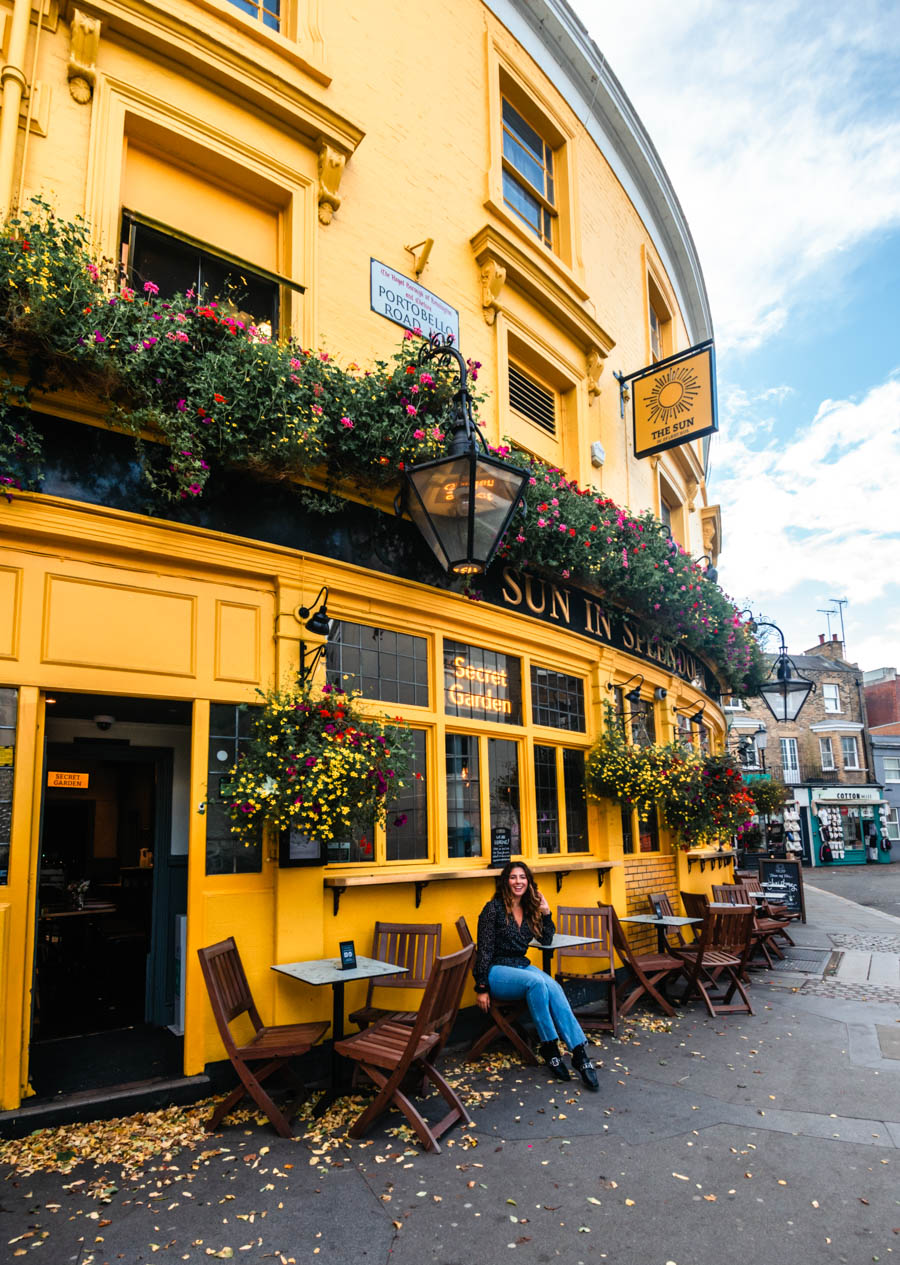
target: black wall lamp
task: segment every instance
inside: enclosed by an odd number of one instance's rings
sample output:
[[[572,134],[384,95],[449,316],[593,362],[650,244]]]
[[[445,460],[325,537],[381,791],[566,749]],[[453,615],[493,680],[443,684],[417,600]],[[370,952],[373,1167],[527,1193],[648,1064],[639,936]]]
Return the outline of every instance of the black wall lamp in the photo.
[[[523,495],[529,474],[491,454],[473,415],[466,361],[450,340],[434,335],[421,349],[417,360],[420,367],[431,362],[445,367],[455,362],[460,382],[453,400],[447,455],[409,467],[405,470],[408,512],[444,570],[461,576],[485,573]]]
[[[693,714],[688,715],[690,708],[696,705],[691,704],[683,708],[673,707],[673,714],[685,716],[688,720],[690,724],[696,725],[698,728],[703,722],[703,718],[705,710],[705,703],[702,703]]]
[[[773,666],[773,675],[760,688],[758,692],[777,721],[794,721],[810,693],[816,688],[812,681],[800,675],[795,665],[788,655],[783,631],[776,625],[768,621],[757,621],[751,616],[746,627],[754,634],[762,627],[774,628],[780,639],[779,653]]]
[[[707,565],[703,572],[706,579],[715,584],[718,579],[718,572],[710,555],[702,555],[694,561],[698,565],[705,560]]]
[[[625,698],[632,706],[636,706],[641,700],[641,687],[644,682],[644,676],[641,674],[635,674],[621,685],[614,682],[608,683],[607,688],[610,690],[621,689]],[[639,684],[625,694],[625,687],[631,684],[635,679]]]
[[[294,612],[294,616],[304,627],[317,636],[328,637],[332,627],[332,622],[327,612],[328,587],[323,585],[310,607],[299,605]],[[325,642],[320,645],[308,656],[305,641],[301,638],[299,642],[300,660],[298,679],[301,685],[306,685],[311,678],[325,651]]]

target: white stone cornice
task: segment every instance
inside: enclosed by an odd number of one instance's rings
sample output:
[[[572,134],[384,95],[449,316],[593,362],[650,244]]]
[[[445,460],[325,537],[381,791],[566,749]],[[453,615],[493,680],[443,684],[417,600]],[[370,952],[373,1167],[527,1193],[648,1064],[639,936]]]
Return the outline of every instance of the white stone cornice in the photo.
[[[864,727],[862,723],[858,722],[834,720],[815,723],[809,726],[809,730],[814,733],[839,731],[843,731],[856,733],[862,731]]]

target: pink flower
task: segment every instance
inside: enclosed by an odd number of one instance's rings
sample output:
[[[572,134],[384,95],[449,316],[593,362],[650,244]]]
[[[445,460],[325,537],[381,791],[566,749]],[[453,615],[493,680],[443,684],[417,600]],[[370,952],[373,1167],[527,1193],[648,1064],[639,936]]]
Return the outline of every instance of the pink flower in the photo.
[[[436,426],[432,430],[432,437],[437,441],[442,441],[445,437],[444,433]]]
[[[425,432],[422,428],[417,428],[413,433],[413,438],[420,441],[425,439]]]
[[[199,484],[191,484],[188,489],[188,492],[192,495],[196,496],[200,494],[202,489]]]
[[[159,292],[159,287],[151,281],[144,282],[143,291],[151,296],[156,296]]]
[[[86,265],[86,270],[93,280],[99,279],[99,268],[94,264],[90,263]]]
[[[432,387],[434,386],[434,380],[432,376],[426,372],[420,375],[419,381],[422,385]]]
[[[185,399],[179,399],[176,404],[177,410],[181,412],[185,412],[187,407]]]
[[[354,424],[350,418],[345,416],[341,418],[341,425],[348,429],[354,429]]]
[[[406,413],[410,416],[417,416],[417,408],[411,404],[407,404],[406,409]]]

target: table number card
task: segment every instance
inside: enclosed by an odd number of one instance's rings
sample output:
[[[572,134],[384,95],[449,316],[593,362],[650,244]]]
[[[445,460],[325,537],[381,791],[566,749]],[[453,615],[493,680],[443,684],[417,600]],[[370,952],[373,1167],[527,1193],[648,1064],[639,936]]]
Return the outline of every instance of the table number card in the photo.
[[[341,970],[353,970],[357,968],[357,962],[354,943],[352,940],[339,943],[340,955]]]

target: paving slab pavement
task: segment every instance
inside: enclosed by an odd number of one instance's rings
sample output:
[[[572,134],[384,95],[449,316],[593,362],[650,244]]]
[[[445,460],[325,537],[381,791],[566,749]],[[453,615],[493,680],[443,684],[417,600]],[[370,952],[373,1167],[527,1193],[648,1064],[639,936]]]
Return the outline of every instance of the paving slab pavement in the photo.
[[[751,994],[756,1015],[712,1018],[693,1003],[672,1022],[647,1010],[597,1047],[601,1092],[590,1095],[577,1081],[563,1085],[501,1053],[456,1071],[473,1122],[450,1133],[440,1155],[428,1155],[406,1137],[400,1118],[392,1115],[363,1142],[346,1144],[336,1115],[333,1135],[307,1127],[306,1137],[281,1140],[267,1127],[245,1120],[187,1146],[175,1144],[123,1174],[122,1165],[77,1163],[70,1172],[20,1172],[12,1162],[0,1167],[0,1262],[37,1256],[51,1265],[218,1260],[285,1265],[324,1261],[411,1265],[479,1265],[502,1258],[538,1263],[611,1261],[618,1265],[726,1265],[747,1261],[854,1265],[900,1258],[900,986],[840,976],[841,953],[888,954],[900,921],[807,885],[808,924],[791,928],[798,949],[821,950],[833,973],[791,969],[755,974]],[[132,1119],[118,1125],[122,1152],[152,1126]],[[49,1155],[69,1156],[70,1136],[43,1139]]]

